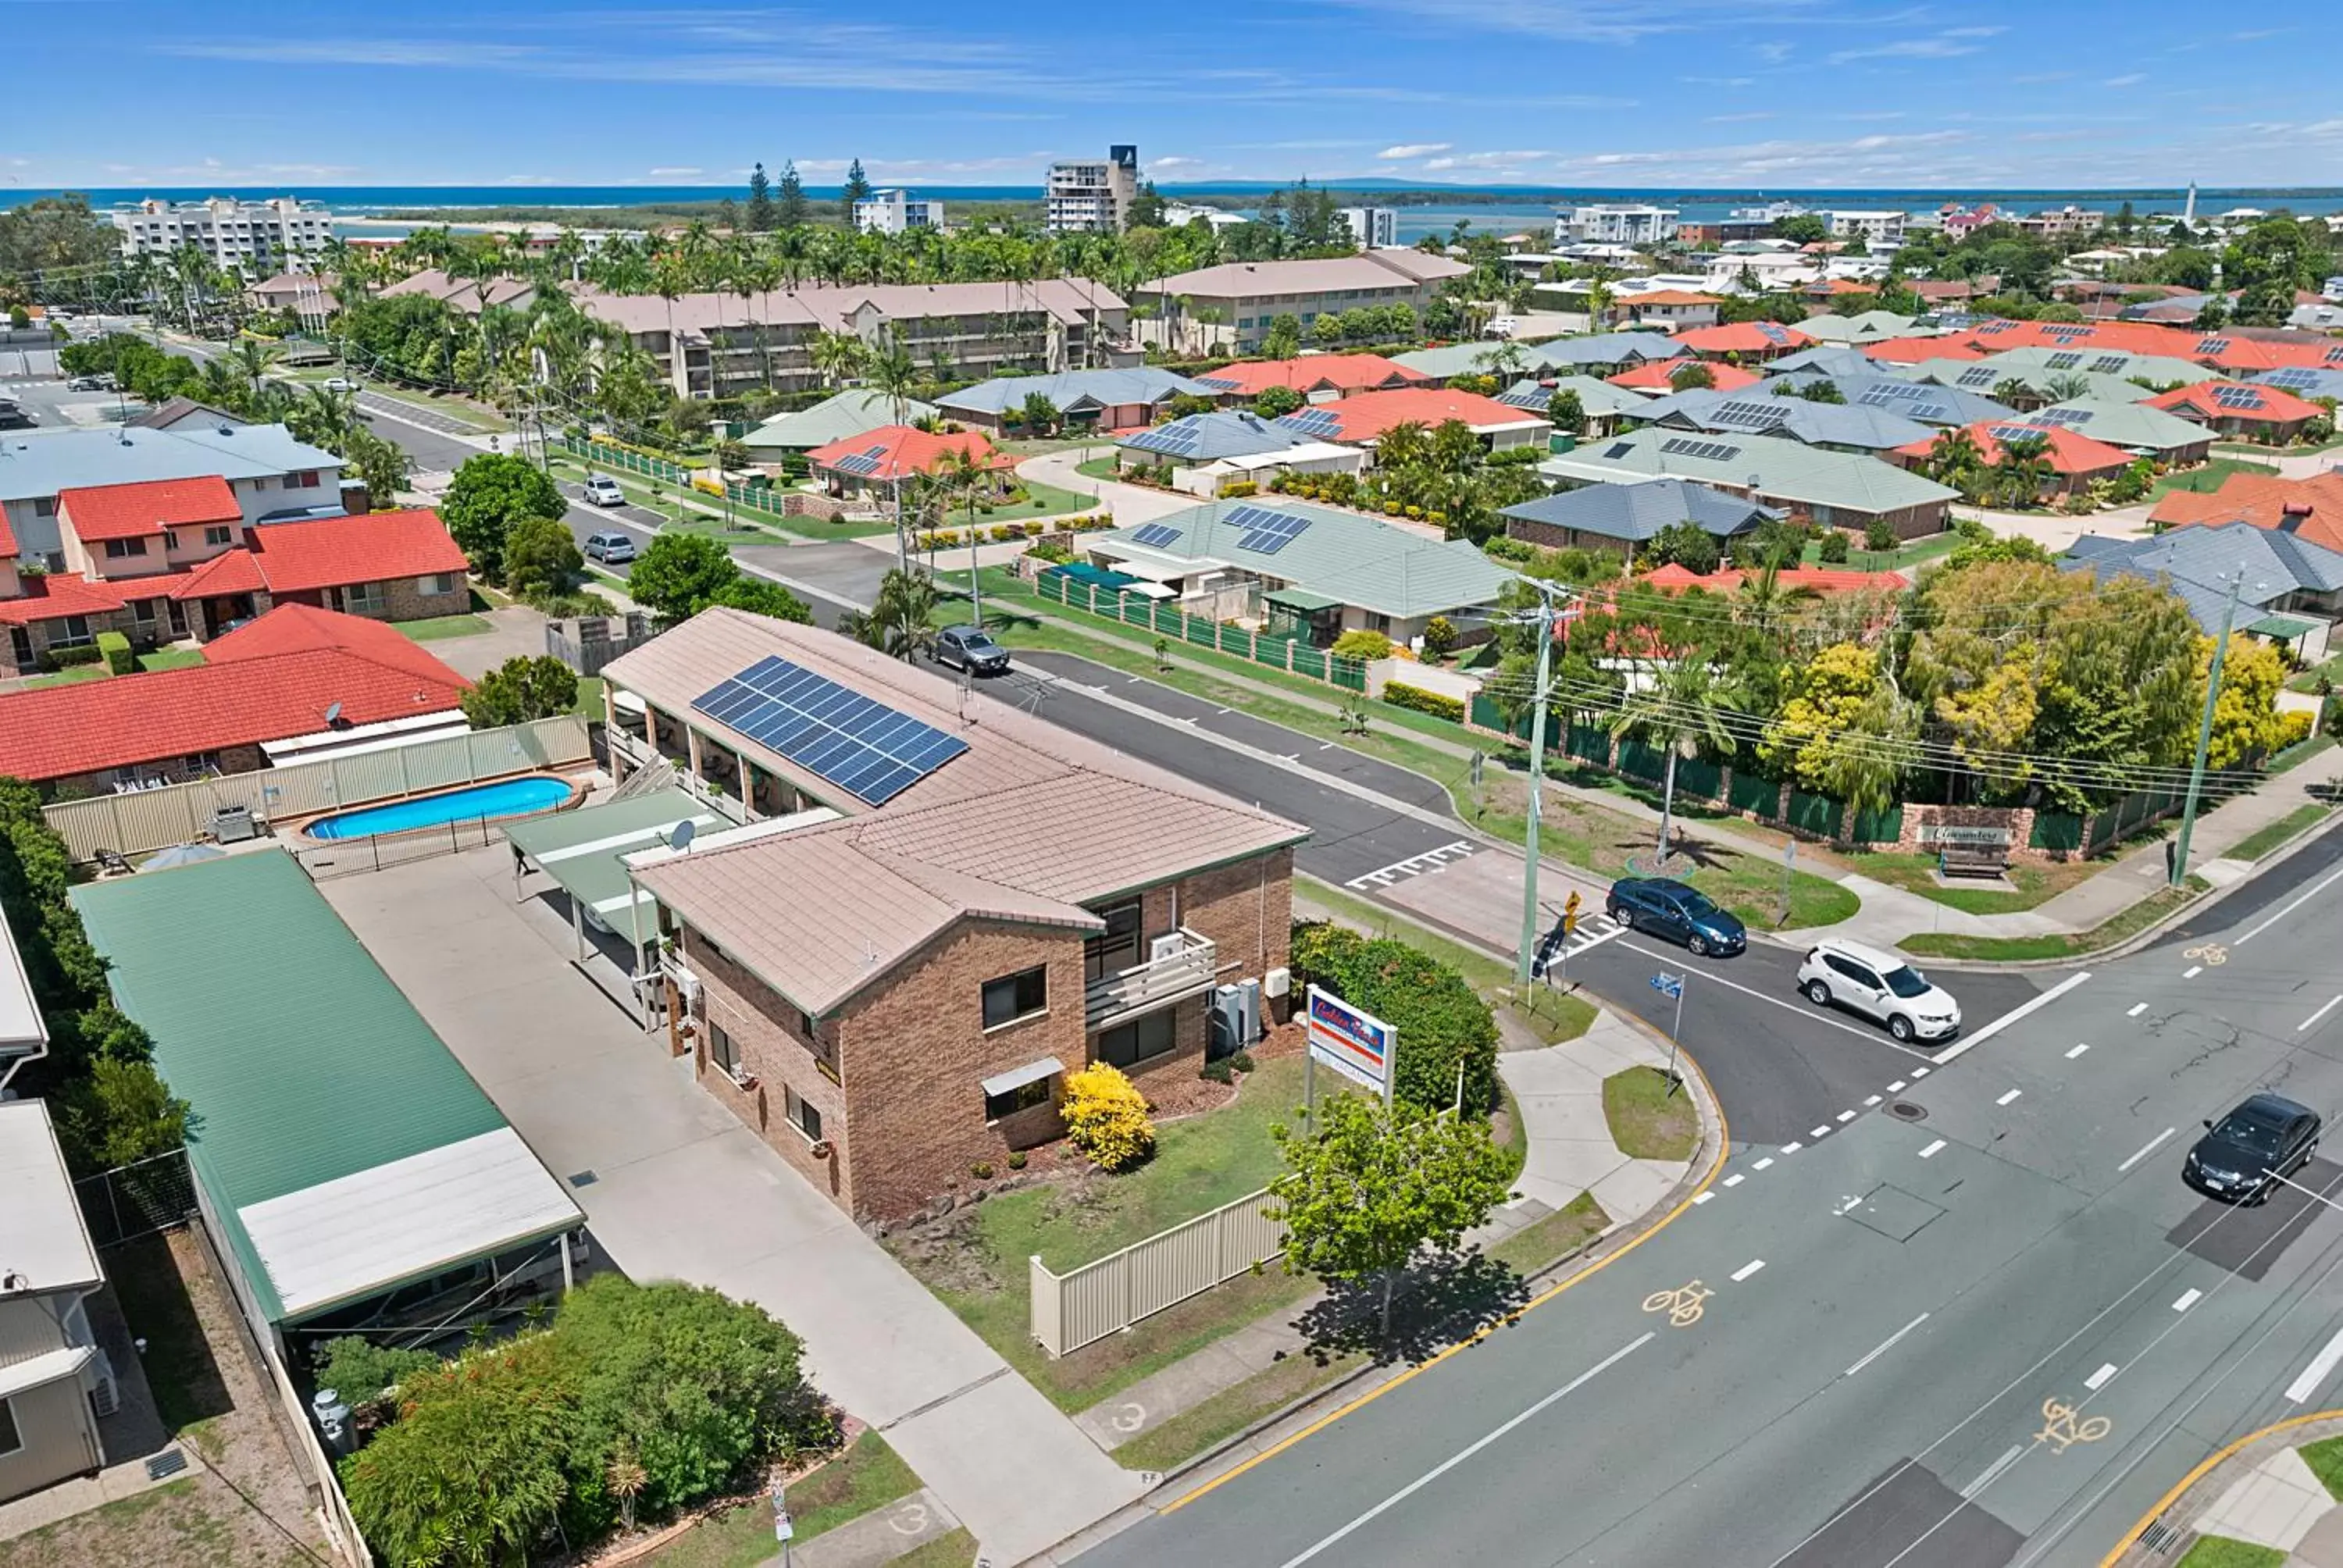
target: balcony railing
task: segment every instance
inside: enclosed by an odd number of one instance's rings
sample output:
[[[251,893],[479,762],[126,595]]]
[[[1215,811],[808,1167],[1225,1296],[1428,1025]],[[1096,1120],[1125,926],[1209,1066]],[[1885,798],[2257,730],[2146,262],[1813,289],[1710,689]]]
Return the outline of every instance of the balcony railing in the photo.
[[[1158,955],[1147,961],[1091,982],[1086,988],[1085,1027],[1094,1030],[1109,1026],[1127,1017],[1205,990],[1213,984],[1217,972],[1216,944],[1183,928],[1151,943]]]

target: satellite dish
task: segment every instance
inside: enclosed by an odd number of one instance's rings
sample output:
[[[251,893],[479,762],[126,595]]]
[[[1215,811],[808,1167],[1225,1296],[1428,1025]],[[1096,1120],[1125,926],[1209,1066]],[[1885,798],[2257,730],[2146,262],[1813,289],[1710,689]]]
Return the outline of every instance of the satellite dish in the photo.
[[[694,820],[687,819],[678,822],[670,830],[668,836],[668,842],[670,849],[679,852],[687,849],[692,841],[696,832],[696,824]]]
[[[340,721],[343,710],[343,704],[338,699],[329,704],[325,715],[325,721],[329,727]]]

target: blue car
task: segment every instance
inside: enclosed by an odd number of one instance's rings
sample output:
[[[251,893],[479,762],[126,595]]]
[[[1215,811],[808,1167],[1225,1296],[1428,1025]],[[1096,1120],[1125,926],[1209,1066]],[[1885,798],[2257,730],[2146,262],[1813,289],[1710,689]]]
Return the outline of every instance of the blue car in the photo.
[[[1606,913],[1624,927],[1684,943],[1694,955],[1741,953],[1746,947],[1746,933],[1743,923],[1697,890],[1672,879],[1622,879],[1613,885],[1606,898]]]

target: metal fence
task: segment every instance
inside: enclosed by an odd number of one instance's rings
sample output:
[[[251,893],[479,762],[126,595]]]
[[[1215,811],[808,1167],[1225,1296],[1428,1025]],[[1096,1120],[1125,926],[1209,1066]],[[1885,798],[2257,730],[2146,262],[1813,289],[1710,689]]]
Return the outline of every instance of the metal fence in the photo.
[[[772,517],[791,516],[788,502],[792,491],[770,485],[749,485],[727,481],[719,490],[712,482],[695,479],[696,471],[662,458],[591,440],[564,435],[559,445],[571,455],[615,472],[628,473],[689,488],[712,498],[720,494],[741,508]]]
[[[76,1180],[74,1187],[95,1245],[102,1249],[185,1223],[197,1210],[186,1151],[182,1148]]]
[[[1298,640],[1255,632],[1243,627],[1195,616],[1141,594],[1078,580],[1064,572],[1043,571],[1034,584],[1040,597],[1067,608],[1158,633],[1162,636],[1297,674],[1349,690],[1363,692],[1368,683],[1365,663],[1339,658]]]
[[[1284,1227],[1262,1212],[1271,1192],[1263,1189],[1064,1274],[1053,1274],[1036,1255],[1029,1259],[1031,1335],[1053,1359],[1096,1342],[1279,1257],[1283,1250]]]
[[[590,757],[586,721],[575,716],[562,715],[508,728],[463,733],[401,747],[85,799],[53,803],[45,809],[45,819],[63,837],[75,860],[89,861],[102,848],[132,855],[201,839],[221,807],[240,806],[270,821],[414,795],[542,769],[574,765]]]

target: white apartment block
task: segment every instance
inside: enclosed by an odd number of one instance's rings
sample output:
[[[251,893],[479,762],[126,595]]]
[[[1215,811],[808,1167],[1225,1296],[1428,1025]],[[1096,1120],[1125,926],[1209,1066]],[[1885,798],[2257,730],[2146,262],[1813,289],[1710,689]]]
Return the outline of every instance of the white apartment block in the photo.
[[[1166,202],[1163,211],[1165,226],[1169,228],[1184,227],[1201,218],[1215,230],[1242,226],[1247,220],[1240,214],[1217,208],[1178,202]]]
[[[1825,214],[1830,236],[1835,238],[1860,238],[1867,244],[1894,245],[1901,242],[1911,225],[1910,215],[1901,210],[1833,209]]]
[[[880,189],[856,204],[854,214],[857,228],[865,234],[899,235],[915,229],[940,229],[943,226],[943,203],[912,196],[900,188]]]
[[[1051,232],[1120,232],[1138,186],[1138,157],[1135,145],[1113,145],[1105,159],[1059,162],[1050,166],[1045,189],[1046,226]]]
[[[1397,234],[1398,213],[1394,208],[1372,206],[1341,208],[1340,216],[1348,226],[1356,249],[1364,250],[1395,247],[1398,244]]]
[[[266,276],[324,249],[333,232],[331,213],[323,204],[280,196],[257,202],[218,196],[203,201],[171,203],[154,198],[114,208],[109,216],[122,236],[123,255],[170,255],[193,245],[219,267],[238,266],[256,276]]]
[[[1556,216],[1554,237],[1557,245],[1573,242],[1652,245],[1672,240],[1678,233],[1680,210],[1643,204],[1625,205],[1596,205],[1574,207],[1569,214]]]

